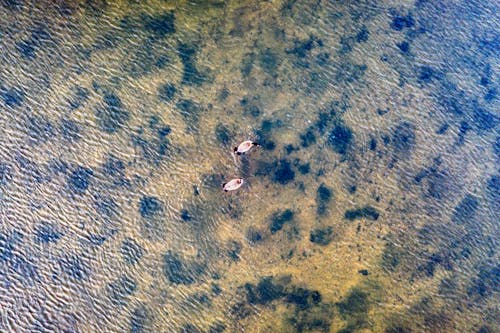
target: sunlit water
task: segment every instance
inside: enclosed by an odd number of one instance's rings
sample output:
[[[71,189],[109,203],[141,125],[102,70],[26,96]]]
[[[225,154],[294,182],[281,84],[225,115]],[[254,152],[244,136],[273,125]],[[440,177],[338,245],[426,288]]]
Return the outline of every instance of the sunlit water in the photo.
[[[499,118],[500,6],[497,1],[189,1],[40,1],[0,0],[0,332],[344,332],[499,332],[500,266],[499,262],[500,156]],[[241,158],[232,155],[233,146],[250,138],[262,145]],[[221,184],[239,175],[246,180],[244,187],[234,193],[223,193]]]

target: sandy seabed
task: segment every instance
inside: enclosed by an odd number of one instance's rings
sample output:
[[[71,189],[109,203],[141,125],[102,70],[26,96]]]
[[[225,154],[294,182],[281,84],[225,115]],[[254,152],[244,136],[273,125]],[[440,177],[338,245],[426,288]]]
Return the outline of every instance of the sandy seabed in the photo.
[[[499,204],[500,200],[499,77],[499,4],[494,1],[131,1],[30,1],[2,0],[0,8],[0,309],[0,332],[176,332],[191,333],[254,332],[474,332],[499,332]],[[246,139],[256,140],[261,145],[238,159],[231,154],[233,147]],[[220,184],[240,175],[247,182],[238,192],[223,193]]]

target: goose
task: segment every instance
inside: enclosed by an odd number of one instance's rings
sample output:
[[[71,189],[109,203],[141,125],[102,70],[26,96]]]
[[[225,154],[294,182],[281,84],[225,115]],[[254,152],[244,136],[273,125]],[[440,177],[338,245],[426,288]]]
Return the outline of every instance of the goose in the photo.
[[[224,192],[233,191],[239,189],[244,183],[244,182],[243,178],[235,178],[226,183],[223,183],[222,186]]]
[[[236,155],[241,155],[249,151],[252,147],[256,146],[260,145],[259,144],[253,141],[249,140],[245,141],[244,141],[234,148],[234,153],[236,153]]]

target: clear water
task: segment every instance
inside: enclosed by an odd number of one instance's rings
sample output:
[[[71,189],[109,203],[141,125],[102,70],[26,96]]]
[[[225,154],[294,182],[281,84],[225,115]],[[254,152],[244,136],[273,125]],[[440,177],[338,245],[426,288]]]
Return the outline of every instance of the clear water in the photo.
[[[500,5],[495,1],[174,1],[39,1],[0,0],[0,332],[499,332],[500,265],[499,260],[500,147],[499,124]],[[257,140],[262,146],[237,160],[230,154],[235,145],[246,139]],[[220,184],[239,175],[247,182],[238,192],[223,194]]]

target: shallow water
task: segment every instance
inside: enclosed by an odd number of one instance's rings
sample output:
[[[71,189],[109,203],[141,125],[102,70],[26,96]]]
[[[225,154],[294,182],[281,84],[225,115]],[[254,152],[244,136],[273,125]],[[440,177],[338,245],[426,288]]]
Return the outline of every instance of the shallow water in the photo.
[[[0,332],[482,332],[498,332],[500,267],[499,258],[500,146],[499,123],[500,7],[497,1],[207,1],[42,1],[0,0]],[[239,159],[231,155],[233,146],[250,138],[262,145]],[[239,175],[247,182],[238,192],[223,194],[220,184]]]

